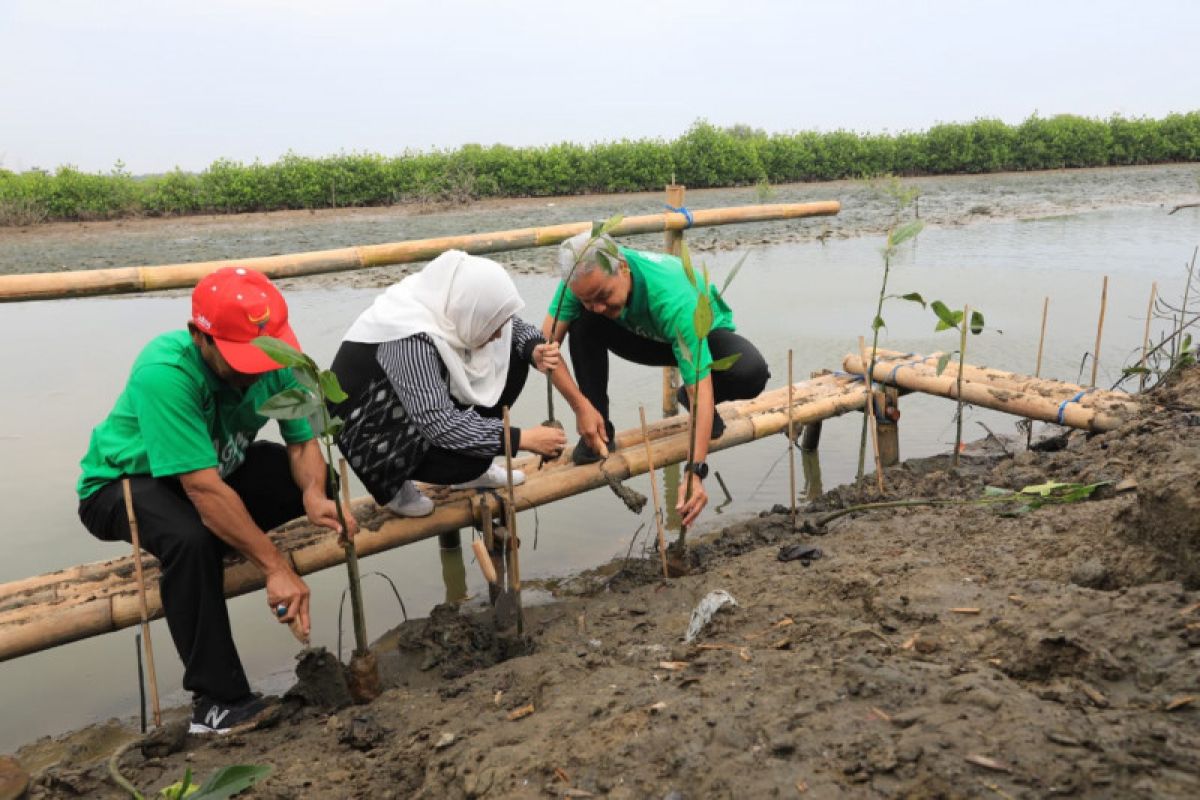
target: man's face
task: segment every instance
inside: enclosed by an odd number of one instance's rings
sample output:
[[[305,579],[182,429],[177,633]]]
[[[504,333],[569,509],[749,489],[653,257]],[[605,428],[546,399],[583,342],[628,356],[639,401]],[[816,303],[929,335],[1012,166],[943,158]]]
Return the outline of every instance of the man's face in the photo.
[[[216,376],[223,382],[240,389],[245,389],[253,385],[261,376],[257,374],[242,373],[233,369],[224,358],[214,343],[205,335],[193,326],[189,325],[193,341],[199,349],[203,359]]]
[[[607,274],[600,268],[573,279],[569,287],[580,303],[589,311],[614,320],[620,315],[628,301],[631,284],[628,266],[622,262],[614,274]]]

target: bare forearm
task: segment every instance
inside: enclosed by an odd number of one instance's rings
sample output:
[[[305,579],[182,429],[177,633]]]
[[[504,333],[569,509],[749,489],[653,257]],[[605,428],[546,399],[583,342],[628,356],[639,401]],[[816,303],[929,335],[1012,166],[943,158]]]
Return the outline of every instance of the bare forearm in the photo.
[[[292,478],[305,495],[312,493],[321,498],[326,497],[326,488],[328,481],[328,468],[317,439],[312,439],[302,443],[287,445]]]
[[[239,496],[214,473],[214,478],[190,482],[185,479],[184,486],[188,497],[197,510],[205,526],[219,538],[259,568],[266,575],[288,566],[285,558],[253,520]]]
[[[697,384],[688,388],[691,402],[696,411],[695,422],[696,437],[695,442],[694,461],[698,463],[706,460],[708,452],[714,412],[714,401],[711,377],[706,377]]]

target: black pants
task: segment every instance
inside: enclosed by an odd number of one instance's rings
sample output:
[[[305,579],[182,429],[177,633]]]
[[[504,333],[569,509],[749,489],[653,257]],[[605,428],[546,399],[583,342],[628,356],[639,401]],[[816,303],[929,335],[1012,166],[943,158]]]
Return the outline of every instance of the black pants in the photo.
[[[569,349],[576,380],[582,393],[606,420],[610,421],[608,388],[609,372],[608,353],[613,353],[630,362],[651,366],[672,367],[678,365],[671,344],[640,337],[604,316],[584,311],[569,327]],[[715,402],[755,397],[763,390],[770,376],[765,360],[753,344],[735,332],[725,329],[713,329],[706,338],[713,361],[738,353],[742,355],[729,370],[711,373]]]
[[[240,699],[251,691],[233,640],[223,589],[223,557],[232,550],[204,525],[177,478],[129,477],[141,546],[161,562],[160,593],[170,633],[184,668],[183,688],[214,700],[230,702]],[[301,491],[293,480],[285,447],[274,443],[258,442],[248,446],[244,463],[225,480],[242,499],[257,525],[267,531],[304,514]],[[121,480],[110,482],[80,503],[79,516],[89,532],[103,541],[131,541]]]
[[[493,462],[493,458],[464,453],[433,446],[414,469],[411,479],[439,485],[448,485],[469,481],[482,475]],[[531,365],[514,349],[510,356],[509,365],[505,386],[497,403],[489,407],[473,406],[474,410],[483,417],[501,418],[504,406],[511,406],[519,396],[527,380]],[[514,455],[517,446],[513,443]]]

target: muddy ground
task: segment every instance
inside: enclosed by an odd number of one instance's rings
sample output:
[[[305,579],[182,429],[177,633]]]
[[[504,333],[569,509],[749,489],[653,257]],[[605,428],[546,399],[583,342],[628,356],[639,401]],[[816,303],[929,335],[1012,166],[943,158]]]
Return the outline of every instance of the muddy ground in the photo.
[[[968,450],[957,473],[944,457],[914,461],[888,471],[888,498],[975,499],[987,485],[1017,489],[1049,480],[1104,484],[1089,501],[1016,513],[1012,504],[909,507],[844,516],[814,534],[795,531],[782,508],[745,521],[692,546],[693,574],[662,582],[653,552],[565,582],[556,603],[527,610],[526,644],[498,636],[487,612],[466,616],[448,605],[395,631],[378,646],[390,687],[375,703],[335,710],[321,707],[311,684],[280,706],[273,728],[213,739],[191,738],[148,755],[133,747],[122,761],[123,774],[149,794],[178,779],[188,766],[202,778],[218,766],[239,763],[271,764],[275,771],[247,797],[556,797],[669,798],[752,797],[1200,797],[1200,368],[1156,395],[1141,418],[1110,434],[1064,436],[1055,452],[985,441]],[[105,773],[104,755],[132,734],[114,722],[29,746],[17,754],[35,773],[30,798],[123,797]],[[736,598],[692,644],[682,642],[693,606],[716,588]],[[825,495],[801,516],[811,526],[825,511],[875,497],[844,486]],[[781,545],[814,544],[823,556],[808,562],[776,560]]]

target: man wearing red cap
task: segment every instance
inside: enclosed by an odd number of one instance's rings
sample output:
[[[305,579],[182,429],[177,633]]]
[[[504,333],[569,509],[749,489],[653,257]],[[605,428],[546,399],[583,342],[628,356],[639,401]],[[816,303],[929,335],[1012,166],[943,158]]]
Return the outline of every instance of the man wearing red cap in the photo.
[[[309,589],[264,532],[304,514],[314,523],[339,531],[335,506],[326,493],[326,466],[307,420],[279,421],[286,447],[253,439],[268,420],[256,410],[278,391],[297,386],[294,376],[249,342],[262,334],[279,338],[299,348],[283,297],[263,274],[243,268],[224,268],[205,277],[194,289],[189,329],[162,334],[149,343],[135,361],[125,388],[107,418],[93,431],[77,488],[80,518],[91,533],[102,541],[130,540],[121,481],[129,477],[142,545],[161,561],[160,593],[170,632],[185,669],[182,685],[193,693],[192,733],[222,732],[252,722],[265,706],[251,691],[233,641],[223,590],[223,555],[233,549],[264,572],[268,605],[283,623],[297,622],[303,634],[309,631]]]

